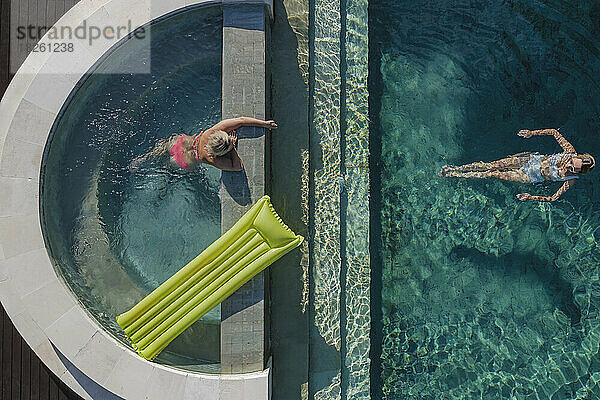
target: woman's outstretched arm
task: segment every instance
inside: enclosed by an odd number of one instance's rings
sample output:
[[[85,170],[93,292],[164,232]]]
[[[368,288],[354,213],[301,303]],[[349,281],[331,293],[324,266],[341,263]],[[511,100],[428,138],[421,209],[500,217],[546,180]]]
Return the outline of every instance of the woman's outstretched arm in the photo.
[[[562,148],[565,153],[570,153],[574,154],[576,151],[572,144],[565,139],[560,133],[557,129],[544,129],[540,130],[520,130],[518,135],[523,137],[528,138],[539,135],[552,135],[556,139],[558,143]]]
[[[265,121],[258,119],[250,117],[240,117],[223,120],[215,125],[210,129],[222,130],[228,132],[239,128],[242,126],[250,126],[266,128],[271,129],[277,129],[277,124],[273,120]]]
[[[527,200],[531,200],[545,202],[552,202],[558,200],[562,194],[563,194],[570,188],[574,185],[576,179],[572,179],[564,182],[563,184],[557,191],[554,195],[550,196],[538,196],[532,195],[528,193],[521,193],[517,195],[518,199],[523,201]]]

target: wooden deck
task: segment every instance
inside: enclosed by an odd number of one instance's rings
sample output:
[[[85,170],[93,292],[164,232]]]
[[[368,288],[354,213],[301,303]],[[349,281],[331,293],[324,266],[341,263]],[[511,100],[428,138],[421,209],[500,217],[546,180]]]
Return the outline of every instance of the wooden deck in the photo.
[[[2,306],[0,304],[0,367],[2,374],[0,381],[0,400],[70,400],[81,399],[78,395],[61,382],[40,360],[19,334]],[[0,97],[4,94],[9,83],[14,73],[25,59],[29,50],[35,44],[33,40],[11,40],[9,28],[11,21],[21,26],[43,26],[50,27],[69,9],[75,4],[78,0],[0,0]],[[11,55],[11,45],[13,50]]]
[[[0,93],[2,94],[5,92],[11,77],[9,70],[9,65],[10,63],[9,58],[10,40],[9,36],[10,32],[9,30],[10,16],[10,0],[1,0],[0,3]]]
[[[39,41],[38,32],[38,28],[43,29],[42,34],[48,29],[67,11],[78,1],[75,0],[2,0],[2,6],[3,10],[2,19],[2,28],[6,27],[7,30],[11,26],[10,40],[6,41],[2,39],[2,44],[8,46],[10,55],[9,60],[9,69],[13,74],[23,62],[33,47]],[[20,27],[24,29],[33,25],[35,34],[31,38],[28,34],[25,39],[17,39],[15,32]],[[8,5],[7,10],[10,24],[4,24],[5,18],[4,12],[5,3]]]
[[[5,400],[68,400],[80,399],[80,397],[59,380],[40,360],[19,334],[6,313],[4,308],[0,306],[0,336],[1,340],[0,365],[2,372],[2,378],[0,382],[0,399]]]

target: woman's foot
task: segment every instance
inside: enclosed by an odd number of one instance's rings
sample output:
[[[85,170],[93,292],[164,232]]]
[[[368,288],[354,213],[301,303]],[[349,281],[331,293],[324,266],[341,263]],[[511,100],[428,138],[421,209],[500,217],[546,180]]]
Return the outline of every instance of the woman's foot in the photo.
[[[142,160],[138,158],[131,161],[128,167],[128,168],[130,172],[134,172],[137,171]]]
[[[443,165],[445,166],[442,166],[440,171],[438,172],[438,176],[441,177],[446,177],[448,173],[449,172],[455,170],[456,168],[452,166],[447,165]]]

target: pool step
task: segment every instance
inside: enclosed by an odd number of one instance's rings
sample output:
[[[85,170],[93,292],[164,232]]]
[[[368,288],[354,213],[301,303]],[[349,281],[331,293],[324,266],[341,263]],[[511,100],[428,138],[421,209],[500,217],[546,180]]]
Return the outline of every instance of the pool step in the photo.
[[[367,78],[368,74],[367,11],[369,3],[365,0],[348,0],[341,2],[330,0],[314,0],[312,51],[312,90],[313,127],[311,133],[311,165],[317,165],[311,171],[313,193],[312,216],[313,235],[312,250],[312,303],[313,327],[311,335],[309,390],[310,397],[316,399],[369,399],[370,299],[369,225],[368,108]]]
[[[370,360],[369,356],[370,344],[370,293],[371,279],[369,243],[369,151],[368,96],[368,0],[346,0],[345,49],[345,113],[346,129],[344,137],[345,207],[342,214],[345,219],[345,237],[344,254],[346,271],[345,282],[345,303],[346,315],[343,333],[345,335],[344,362],[342,377],[342,394],[344,399],[361,400],[370,399]]]

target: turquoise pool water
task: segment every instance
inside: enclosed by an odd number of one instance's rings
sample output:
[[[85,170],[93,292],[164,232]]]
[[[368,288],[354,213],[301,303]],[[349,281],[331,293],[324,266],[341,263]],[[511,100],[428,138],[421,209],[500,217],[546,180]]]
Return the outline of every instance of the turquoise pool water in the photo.
[[[516,193],[553,194],[558,185],[531,186],[493,181],[441,179],[436,174],[441,165],[495,159],[522,151],[559,152],[559,148],[551,137],[520,138],[515,135],[520,128],[559,127],[579,152],[600,156],[598,133],[600,126],[600,3],[592,1],[571,2],[550,0],[403,2],[377,0],[370,3],[370,116],[373,298],[372,304],[374,363],[370,374],[373,399],[600,399],[600,277],[600,205],[598,201],[599,171],[584,177],[560,201],[552,204],[522,203],[515,198]]]
[[[202,7],[169,17],[152,25],[151,50],[140,49],[134,41],[126,41],[104,60],[80,86],[62,112],[46,150],[42,187],[43,218],[49,248],[58,268],[74,292],[95,318],[113,335],[128,344],[121,329],[116,325],[115,316],[130,308],[194,257],[220,235],[219,171],[213,168],[199,168],[190,172],[176,170],[159,161],[146,162],[136,171],[130,172],[128,166],[132,159],[150,150],[158,140],[179,133],[193,134],[217,122],[221,113],[221,79],[222,15],[220,7]],[[158,356],[157,361],[194,370],[218,372],[220,355],[220,308],[217,307],[177,338]],[[119,74],[124,66],[151,62],[151,74]]]

